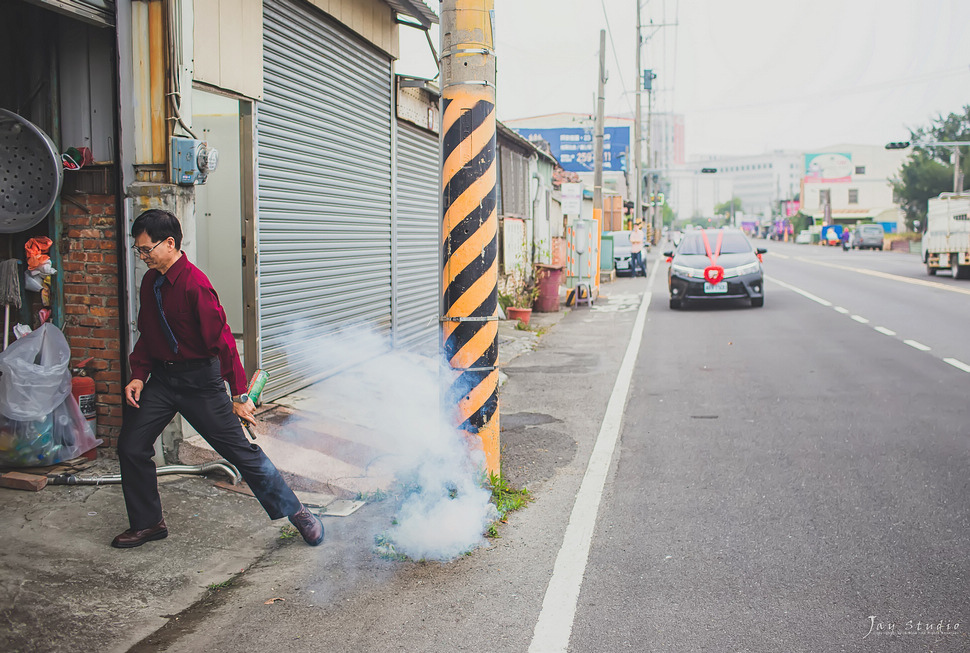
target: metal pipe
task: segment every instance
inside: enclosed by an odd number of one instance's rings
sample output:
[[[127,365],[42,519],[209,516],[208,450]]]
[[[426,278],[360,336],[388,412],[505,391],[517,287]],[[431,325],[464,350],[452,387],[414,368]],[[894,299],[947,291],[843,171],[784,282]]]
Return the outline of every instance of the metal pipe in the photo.
[[[205,474],[215,470],[223,471],[230,479],[234,486],[241,481],[241,476],[237,469],[227,461],[222,459],[217,461],[196,465],[169,465],[156,468],[157,476],[176,474]],[[95,477],[81,477],[74,475],[61,474],[48,476],[48,483],[52,485],[104,485],[121,483],[121,474],[114,474]]]

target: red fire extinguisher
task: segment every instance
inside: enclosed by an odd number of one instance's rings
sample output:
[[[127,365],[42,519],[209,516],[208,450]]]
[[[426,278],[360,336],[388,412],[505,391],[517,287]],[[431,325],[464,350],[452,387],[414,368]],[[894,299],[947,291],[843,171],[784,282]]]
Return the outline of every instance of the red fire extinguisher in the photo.
[[[90,356],[72,369],[72,393],[89,425],[93,434],[97,436],[97,419],[95,385],[95,380],[87,375],[86,366],[94,359]]]

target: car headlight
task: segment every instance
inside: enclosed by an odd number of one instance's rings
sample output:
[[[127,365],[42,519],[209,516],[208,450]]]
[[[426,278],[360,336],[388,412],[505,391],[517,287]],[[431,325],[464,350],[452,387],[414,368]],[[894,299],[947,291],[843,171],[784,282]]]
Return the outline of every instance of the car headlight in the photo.
[[[681,265],[673,264],[671,267],[672,273],[682,276],[694,278],[703,278],[703,270],[701,270]]]
[[[736,268],[726,269],[725,272],[725,277],[733,277],[760,272],[760,263],[754,262]]]

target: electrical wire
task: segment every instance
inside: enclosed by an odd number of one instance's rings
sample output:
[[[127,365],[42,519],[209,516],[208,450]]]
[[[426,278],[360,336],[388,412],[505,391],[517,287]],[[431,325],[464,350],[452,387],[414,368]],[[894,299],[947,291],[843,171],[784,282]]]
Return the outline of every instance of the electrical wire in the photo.
[[[635,111],[631,105],[624,79],[613,37],[605,3],[605,0],[601,0],[601,4],[603,11],[610,43],[620,80],[621,88],[625,99],[631,112]]]

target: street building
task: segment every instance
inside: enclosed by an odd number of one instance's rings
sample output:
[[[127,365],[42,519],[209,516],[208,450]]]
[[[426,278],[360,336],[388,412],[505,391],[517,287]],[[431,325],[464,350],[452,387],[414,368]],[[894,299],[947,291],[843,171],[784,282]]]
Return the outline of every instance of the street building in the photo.
[[[876,222],[881,224],[887,233],[898,231],[904,214],[894,201],[892,182],[909,153],[903,150],[887,150],[884,146],[840,144],[824,148],[804,155],[804,175],[801,186],[801,212],[812,217],[815,225],[836,224],[852,226],[859,222]]]
[[[25,228],[0,232],[0,244],[10,257],[21,257],[30,237],[49,236],[54,273],[49,294],[24,290],[23,309],[11,319],[36,328],[43,307],[67,336],[75,361],[89,357],[96,386],[97,433],[107,447],[115,446],[121,423],[122,389],[128,380],[127,355],[137,336],[138,287],[146,268],[130,249],[129,225],[144,209],[164,208],[180,216],[184,232],[183,251],[208,274],[218,292],[250,375],[259,367],[271,374],[262,399],[272,401],[377,353],[339,346],[362,329],[379,333],[391,347],[437,353],[440,273],[439,91],[433,82],[395,74],[400,30],[428,30],[438,17],[420,0],[263,0],[148,3],[132,0],[12,0],[0,6],[0,32],[6,65],[0,75],[0,105],[48,136],[52,145],[50,212]],[[517,138],[525,163],[507,172],[518,180],[502,193],[516,220],[532,220],[522,246],[531,260],[542,259],[533,244],[555,237],[550,229],[552,158]],[[73,147],[85,153],[78,169],[64,171],[62,186],[54,185],[61,154]],[[186,425],[176,420],[162,439],[165,454],[173,457]]]

